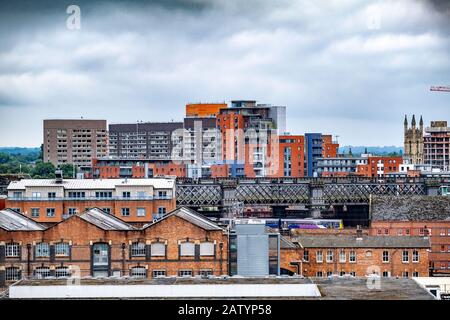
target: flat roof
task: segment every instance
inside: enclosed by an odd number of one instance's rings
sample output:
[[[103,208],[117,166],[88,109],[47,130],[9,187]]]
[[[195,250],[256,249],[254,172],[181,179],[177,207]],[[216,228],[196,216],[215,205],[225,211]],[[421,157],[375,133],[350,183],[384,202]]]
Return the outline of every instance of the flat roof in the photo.
[[[64,187],[64,189],[74,190],[79,189],[114,189],[118,186],[152,186],[158,189],[172,189],[175,184],[175,179],[171,178],[151,178],[147,179],[65,179],[61,182],[58,182],[54,179],[24,179],[17,181],[13,181],[8,185],[7,190],[24,190],[28,187]]]

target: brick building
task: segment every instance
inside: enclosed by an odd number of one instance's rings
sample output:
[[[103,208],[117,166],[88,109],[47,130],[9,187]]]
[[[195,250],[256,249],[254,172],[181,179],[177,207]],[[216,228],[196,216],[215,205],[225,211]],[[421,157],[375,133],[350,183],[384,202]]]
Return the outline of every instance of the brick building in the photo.
[[[423,144],[424,154],[424,163],[429,164],[436,168],[443,170],[450,170],[450,127],[447,126],[447,121],[432,121],[430,127],[425,128],[425,132]]]
[[[403,163],[403,158],[400,156],[368,156],[364,162],[357,165],[356,170],[356,174],[361,176],[368,177],[384,177],[388,174],[394,173],[398,173],[400,165]]]
[[[155,178],[153,179],[107,179],[103,180],[83,179],[66,179],[58,181],[57,179],[43,179],[35,180],[27,179],[11,182],[8,188],[8,196],[5,207],[14,209],[39,222],[52,223],[59,222],[65,218],[84,211],[88,208],[97,207],[128,222],[148,222],[161,215],[176,208],[175,191],[175,180],[167,178]]]
[[[272,157],[273,160],[272,165],[268,170],[268,177],[291,177],[295,178],[304,176],[304,137],[300,135],[282,135],[278,137],[278,142],[274,144],[274,148],[278,148],[278,152],[275,153],[275,157]]]
[[[326,234],[322,235],[306,235],[294,237],[288,239],[284,238],[281,243],[280,264],[285,273],[299,273],[308,277],[324,277],[332,275],[342,276],[347,275],[361,277],[375,273],[384,277],[409,277],[428,276],[429,272],[428,265],[428,250],[430,246],[429,239],[422,237],[405,237],[391,236],[383,238],[363,235],[335,235]]]
[[[80,214],[75,215],[46,229],[22,214],[9,210],[0,211],[0,280],[14,281],[24,277],[44,278],[53,277],[68,277],[72,275],[89,276],[130,276],[138,278],[154,278],[164,276],[224,275],[228,273],[227,261],[228,243],[228,236],[226,231],[196,212],[186,208],[177,209],[158,220],[139,228],[133,226],[97,208],[92,208]]]
[[[106,120],[96,120],[78,119],[70,120],[66,119],[62,120],[56,120],[48,119],[43,121],[43,162],[50,162],[56,166],[64,164],[73,164],[82,169],[87,169],[91,167],[93,158],[102,157],[108,155],[108,141]]]
[[[416,236],[429,237],[431,246],[429,255],[430,272],[435,275],[441,274],[450,275],[450,198],[443,196],[415,196],[413,197],[375,197],[372,199],[371,212],[372,218],[369,231],[371,235],[380,237],[393,236],[412,237]]]

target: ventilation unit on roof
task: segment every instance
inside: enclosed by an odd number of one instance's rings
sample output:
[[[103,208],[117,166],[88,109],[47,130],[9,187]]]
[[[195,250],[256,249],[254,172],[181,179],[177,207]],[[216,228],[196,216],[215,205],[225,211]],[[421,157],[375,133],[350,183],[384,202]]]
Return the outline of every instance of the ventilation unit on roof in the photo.
[[[55,173],[55,179],[56,183],[62,183],[63,181],[63,174],[62,170],[56,170]]]

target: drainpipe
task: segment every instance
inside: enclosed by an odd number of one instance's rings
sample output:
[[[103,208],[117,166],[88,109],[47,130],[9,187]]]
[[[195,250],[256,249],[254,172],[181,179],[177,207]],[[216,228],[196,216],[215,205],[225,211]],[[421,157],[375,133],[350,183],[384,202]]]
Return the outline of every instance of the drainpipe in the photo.
[[[220,275],[224,274],[223,273],[223,245],[222,241],[219,245],[220,251],[220,260],[219,258],[220,264]]]
[[[27,276],[30,277],[31,273],[31,244],[27,244]]]
[[[125,266],[126,262],[125,253],[126,244],[124,243],[123,242],[121,247],[122,249],[122,271],[124,277],[125,275]]]

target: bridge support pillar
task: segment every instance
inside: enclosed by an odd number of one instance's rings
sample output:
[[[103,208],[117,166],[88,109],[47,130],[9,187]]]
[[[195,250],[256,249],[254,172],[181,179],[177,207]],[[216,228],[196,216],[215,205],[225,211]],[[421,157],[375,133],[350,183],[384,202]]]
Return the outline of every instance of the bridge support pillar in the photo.
[[[314,182],[310,182],[309,186],[310,196],[310,216],[314,218],[321,218],[322,216],[322,210],[324,209],[325,205],[324,201],[323,192],[324,186],[323,181],[312,181]]]

